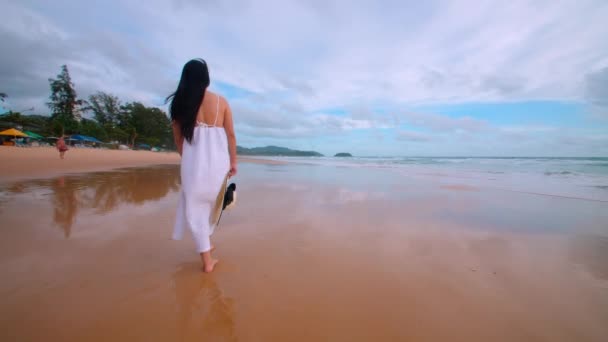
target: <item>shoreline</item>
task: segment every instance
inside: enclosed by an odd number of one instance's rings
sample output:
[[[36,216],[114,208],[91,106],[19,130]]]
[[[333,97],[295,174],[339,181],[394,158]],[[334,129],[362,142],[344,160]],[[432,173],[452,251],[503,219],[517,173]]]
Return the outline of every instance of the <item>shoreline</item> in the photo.
[[[117,150],[82,148],[72,148],[67,152],[64,160],[59,159],[58,153],[54,147],[31,147],[27,148],[7,147],[0,147],[0,183],[32,179],[49,178],[67,174],[82,173],[100,171],[105,171],[122,168],[158,165],[180,165],[180,156],[175,152],[159,152],[126,150]],[[238,163],[247,163],[277,165],[287,164],[287,162],[277,161],[254,157],[244,157],[238,156]]]

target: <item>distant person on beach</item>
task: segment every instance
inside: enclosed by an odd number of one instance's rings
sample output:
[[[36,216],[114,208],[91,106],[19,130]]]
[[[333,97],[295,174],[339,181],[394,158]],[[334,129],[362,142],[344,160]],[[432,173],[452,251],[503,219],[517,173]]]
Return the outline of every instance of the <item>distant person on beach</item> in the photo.
[[[231,109],[225,98],[207,90],[210,83],[208,67],[203,59],[192,59],[183,68],[177,90],[166,99],[170,104],[170,112],[175,142],[178,151],[181,156],[181,179],[182,189],[178,203],[173,239],[180,240],[186,228],[191,232],[202,261],[204,272],[212,272],[218,260],[212,258],[211,252],[214,248],[211,243],[210,236],[215,228],[210,222],[211,213],[226,176],[231,177],[237,174],[236,140]]]
[[[57,140],[56,147],[60,154],[60,159],[64,159],[65,152],[69,149],[68,148],[63,135]]]

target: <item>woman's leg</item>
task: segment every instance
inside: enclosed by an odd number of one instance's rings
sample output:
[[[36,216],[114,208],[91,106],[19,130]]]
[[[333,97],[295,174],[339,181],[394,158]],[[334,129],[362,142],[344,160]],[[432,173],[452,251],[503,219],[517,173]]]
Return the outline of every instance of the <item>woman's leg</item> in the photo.
[[[212,272],[218,260],[214,259],[211,254],[212,250],[212,247],[209,235],[203,232],[199,232],[197,239],[197,243],[203,265],[203,271],[208,273]]]
[[[208,251],[200,253],[202,262],[203,262],[203,271],[207,273],[208,273],[212,272],[214,268],[218,261],[217,259],[213,259],[211,255],[211,250]]]
[[[191,207],[193,202],[189,202],[187,197],[184,198],[186,220],[189,226],[203,265],[203,272],[212,272],[217,262],[218,261],[212,258],[211,254],[213,247],[210,240],[210,233],[209,224],[207,221],[208,214],[211,206],[207,203],[198,203],[195,209]],[[195,213],[196,211],[197,215],[188,215],[191,213]],[[198,229],[192,229],[192,227],[198,227]]]

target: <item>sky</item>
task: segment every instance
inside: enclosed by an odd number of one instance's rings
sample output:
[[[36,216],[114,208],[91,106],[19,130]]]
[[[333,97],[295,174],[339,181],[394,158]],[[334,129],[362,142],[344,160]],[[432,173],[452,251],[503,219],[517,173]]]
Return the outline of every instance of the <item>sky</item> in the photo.
[[[165,109],[164,98],[176,88],[183,64],[193,58],[203,57],[210,67],[211,90],[221,93],[229,102],[234,116],[238,144],[248,147],[274,145],[325,153],[349,152],[361,156],[608,156],[608,24],[608,0],[468,1],[359,1],[152,0],[62,1],[0,0],[0,91],[9,96],[0,111],[48,114],[49,78],[57,76],[63,63],[67,65],[79,96],[85,98],[100,90],[116,95],[124,102],[135,101]]]

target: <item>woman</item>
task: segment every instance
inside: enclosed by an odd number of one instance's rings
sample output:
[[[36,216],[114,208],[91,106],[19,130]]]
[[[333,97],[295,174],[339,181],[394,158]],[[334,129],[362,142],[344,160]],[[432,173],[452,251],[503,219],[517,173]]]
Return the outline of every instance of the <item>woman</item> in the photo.
[[[226,175],[231,177],[237,174],[236,149],[236,141],[231,110],[226,100],[219,95],[206,90],[210,83],[208,68],[206,62],[201,59],[194,59],[185,64],[177,90],[166,99],[171,101],[170,108],[175,143],[181,156],[181,175],[182,191],[179,199],[173,239],[182,239],[184,229],[190,229],[203,263],[203,272],[212,272],[217,261],[211,257],[212,246],[210,240],[214,227],[210,225],[209,220],[212,209]]]
[[[57,141],[56,146],[60,154],[60,159],[64,159],[65,152],[69,149],[68,148],[64,139],[64,138],[63,134]]]

